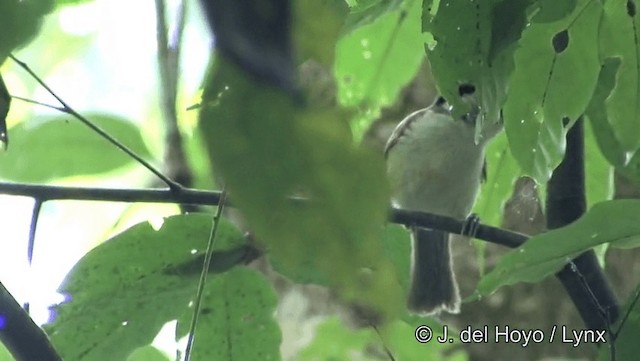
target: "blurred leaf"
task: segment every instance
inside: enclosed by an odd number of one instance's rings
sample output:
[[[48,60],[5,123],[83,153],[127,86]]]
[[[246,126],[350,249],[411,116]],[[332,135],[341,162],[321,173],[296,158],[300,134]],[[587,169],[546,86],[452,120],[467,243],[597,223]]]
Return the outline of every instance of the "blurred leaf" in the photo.
[[[74,266],[60,288],[60,292],[67,295],[67,301],[55,307],[56,314],[54,322],[44,326],[52,341],[65,360],[71,361],[78,360],[125,360],[130,353],[137,348],[149,344],[160,329],[167,322],[177,318],[189,309],[188,305],[195,293],[198,275],[179,275],[168,271],[199,256],[204,251],[211,226],[211,215],[193,214],[166,218],[162,228],[156,232],[148,223],[140,223],[90,251]],[[221,222],[216,241],[216,249],[222,249],[243,241],[240,233],[227,222]]]
[[[635,1],[607,1],[604,5],[604,15],[601,22],[599,45],[601,58],[605,59],[614,57],[619,59],[620,65],[616,78],[615,86],[605,101],[607,117],[608,122],[622,151],[632,152],[640,147],[640,59],[638,58],[640,29],[636,24]],[[632,15],[630,12],[631,6],[634,10]],[[592,43],[591,48],[597,48]]]
[[[482,295],[490,294],[503,285],[509,285],[521,282],[537,282],[559,271],[566,263],[579,254],[595,246],[608,242],[613,246],[619,245],[636,246],[640,245],[640,223],[637,216],[640,212],[640,200],[618,200],[603,202],[595,205],[585,214],[575,222],[565,227],[550,231],[531,238],[520,247],[510,251],[501,258],[492,271],[482,278],[476,292]]]
[[[244,268],[236,268],[228,272],[210,279],[206,285],[201,311],[197,324],[195,341],[191,357],[195,360],[221,361],[234,360],[280,360],[280,351],[281,335],[279,327],[274,318],[277,304],[276,294],[268,280],[256,271]],[[188,333],[193,311],[190,306],[179,319],[177,331],[178,339]]]
[[[348,8],[344,0],[295,0],[294,5],[295,13],[293,27],[293,35],[298,61],[303,62],[309,58],[312,58],[329,68],[333,65],[334,56],[337,40],[344,23],[348,10]]]
[[[216,43],[216,50],[220,52],[258,80],[267,82],[286,90],[291,90],[293,86],[294,70],[292,58],[291,30],[292,6],[290,0],[221,0],[202,2],[208,22],[214,34]]]
[[[300,361],[326,360],[344,360],[357,359],[367,347],[371,343],[375,343],[375,335],[371,329],[353,330],[348,329],[338,318],[334,316],[325,321],[317,327],[313,341],[300,352],[298,356]]]
[[[29,1],[13,0],[2,0],[0,3],[0,65],[4,62],[7,57],[12,51],[25,45],[34,38],[40,29],[44,16],[53,10],[54,0],[33,0]]]
[[[573,13],[569,16],[559,21],[547,23],[533,23],[525,29],[515,54],[515,69],[509,82],[509,95],[504,107],[505,127],[513,155],[525,173],[530,175],[540,183],[546,182],[550,176],[552,171],[562,159],[565,146],[565,136],[567,129],[562,125],[565,120],[573,122],[585,111],[596,85],[600,68],[598,48],[592,45],[598,40],[598,23],[602,14],[601,3],[588,0],[580,0]]]
[[[152,346],[145,346],[135,350],[129,357],[126,361],[170,361],[170,359],[164,354],[154,347]]]
[[[627,301],[625,307],[623,308],[624,312],[620,312],[619,320],[613,325],[612,329],[618,332],[615,341],[615,360],[610,358],[611,348],[611,344],[606,347],[601,347],[597,361],[635,360],[640,352],[640,344],[638,341],[640,338],[640,303],[637,298],[640,292],[640,288],[636,288]],[[629,312],[628,318],[621,316]],[[606,337],[612,337],[607,333]],[[612,342],[609,338],[606,342]]]
[[[414,337],[416,327],[400,321],[395,321],[381,329],[379,335],[371,329],[363,329],[355,330],[348,327],[335,316],[326,320],[317,327],[313,341],[298,354],[298,359],[302,361],[321,360],[390,360],[384,350],[385,346],[397,360],[420,360],[425,361],[458,360],[462,361],[469,359],[461,352],[454,352],[454,343],[439,343],[434,341],[426,343],[418,343]],[[434,328],[434,337],[438,337],[442,328]]]
[[[100,174],[133,164],[133,160],[77,120],[68,115],[59,116],[43,116],[28,122],[23,122],[10,129],[12,133],[12,148],[0,156],[0,177],[21,182],[42,182],[52,179],[77,175]],[[139,155],[148,157],[150,153],[146,147],[139,129],[132,123],[118,116],[98,113],[85,116]]]
[[[398,310],[402,297],[392,266],[384,256],[381,239],[382,226],[385,222],[389,198],[383,160],[367,148],[354,146],[344,112],[338,109],[314,110],[301,108],[285,93],[264,85],[255,83],[231,63],[220,58],[206,85],[200,122],[216,174],[222,175],[233,202],[242,211],[252,232],[291,273],[303,273],[310,264],[314,265],[345,298],[379,310],[385,317]],[[287,198],[296,193],[310,198],[309,202],[295,202]]]
[[[351,8],[344,29],[344,33],[347,34],[362,27],[374,22],[381,17],[389,13],[398,9],[405,1],[403,0],[359,0],[357,5]]]
[[[6,122],[8,113],[10,108],[11,98],[9,94],[3,79],[0,74],[0,143],[5,150],[8,146],[8,139],[7,126]]]
[[[79,5],[94,1],[95,0],[55,0],[57,5],[59,6],[64,5]]]
[[[338,92],[340,102],[348,106],[364,106],[368,109],[376,111],[382,107],[391,104],[397,97],[398,93],[412,78],[416,73],[424,57],[423,46],[425,38],[420,29],[420,20],[419,1],[413,1],[414,7],[386,13],[370,24],[361,27],[342,37],[336,46],[335,76],[338,81]]]

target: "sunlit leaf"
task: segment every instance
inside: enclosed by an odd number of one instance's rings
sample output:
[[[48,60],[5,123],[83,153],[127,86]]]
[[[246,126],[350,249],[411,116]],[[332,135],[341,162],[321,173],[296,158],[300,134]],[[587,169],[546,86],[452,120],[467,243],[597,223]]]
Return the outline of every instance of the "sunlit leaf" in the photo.
[[[188,305],[194,295],[199,273],[180,274],[174,271],[202,254],[206,246],[211,224],[211,216],[200,214],[170,217],[165,220],[161,229],[156,231],[147,223],[139,224],[120,234],[90,251],[72,269],[59,290],[68,297],[65,302],[55,307],[55,321],[45,326],[56,348],[67,361],[91,360],[98,361],[125,360],[132,351],[151,342],[164,323],[179,317],[189,309]],[[221,222],[216,242],[223,249],[243,241],[241,234],[227,222]]]
[[[609,241],[612,246],[640,246],[640,223],[637,216],[640,212],[640,200],[618,200],[599,203],[593,206],[586,214],[576,221],[565,227],[549,231],[529,239],[526,243],[504,255],[492,271],[482,278],[477,290],[482,295],[490,294],[503,285],[509,285],[521,282],[537,282],[557,272],[570,260],[586,250]]]
[[[225,361],[230,360],[280,360],[280,351],[281,335],[279,327],[274,318],[277,302],[276,294],[269,281],[256,271],[244,268],[236,268],[224,274],[209,279],[205,289],[205,293],[196,331],[195,343],[191,355],[193,360]],[[178,338],[187,334],[191,321],[193,310],[189,307],[179,320],[177,332]]]
[[[0,155],[0,177],[16,181],[41,182],[56,178],[78,175],[100,174],[133,164],[133,160],[124,153],[92,131],[85,125],[68,115],[63,116],[41,117],[23,122],[10,129],[12,136],[12,147]],[[132,123],[118,116],[98,113],[85,115],[89,119],[136,153],[147,158],[150,153],[146,146],[139,129]]]

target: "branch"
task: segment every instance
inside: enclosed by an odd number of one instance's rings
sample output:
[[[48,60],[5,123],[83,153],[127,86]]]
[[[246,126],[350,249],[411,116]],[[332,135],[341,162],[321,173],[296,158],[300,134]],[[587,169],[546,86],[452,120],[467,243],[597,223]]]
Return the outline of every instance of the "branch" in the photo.
[[[76,111],[71,107],[60,97],[25,63],[16,58],[10,54],[9,57],[28,73],[32,77],[50,94],[60,103],[62,107],[58,107],[34,101],[30,102],[49,107],[70,115],[74,117],[119,149],[128,155],[155,175],[165,183],[172,189],[179,190],[182,186],[169,178],[136,153],[113,137],[104,130]],[[13,96],[13,98],[24,100],[23,98]]]
[[[580,255],[562,269],[557,275],[573,301],[587,327],[591,329],[610,330],[610,326],[618,317],[618,303],[593,251],[591,250]],[[584,159],[584,144],[583,121],[580,117],[567,134],[567,146],[564,159],[556,169],[548,183],[547,202],[547,228],[554,229],[562,227],[578,219],[586,210]]]
[[[56,200],[74,200],[128,202],[167,203],[215,206],[219,204],[222,192],[214,191],[206,191],[188,188],[183,188],[178,190],[164,189],[116,189],[57,186],[0,182],[0,194],[31,197],[41,200],[42,202]],[[405,225],[418,225],[424,227],[444,230],[453,233],[462,234],[466,228],[466,221],[434,214],[391,208],[389,220],[394,223]],[[522,234],[486,225],[479,224],[473,237],[489,242],[513,248],[523,244],[529,237]],[[295,197],[292,201],[302,202],[305,200]]]
[[[157,56],[159,81],[160,105],[165,133],[165,146],[164,163],[169,177],[176,180],[180,184],[187,187],[191,186],[193,177],[184,149],[182,136],[178,124],[178,117],[176,109],[179,80],[179,69],[182,40],[185,25],[186,1],[179,1],[172,27],[167,24],[166,0],[156,0],[156,40],[158,47]]]
[[[26,312],[21,307],[1,282],[0,285],[0,339],[17,361],[62,361],[62,359],[56,352],[53,346],[44,331],[36,325]]]

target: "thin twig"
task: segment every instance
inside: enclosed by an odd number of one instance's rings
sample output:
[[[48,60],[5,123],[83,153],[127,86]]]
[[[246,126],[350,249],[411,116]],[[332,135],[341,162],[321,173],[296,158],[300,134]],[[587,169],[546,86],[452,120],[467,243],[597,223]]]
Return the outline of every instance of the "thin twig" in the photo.
[[[213,252],[213,248],[220,220],[225,203],[226,193],[223,189],[218,207],[215,215],[213,219],[213,223],[209,237],[201,274],[200,277],[194,305],[193,315],[191,321],[187,343],[185,351],[185,357],[184,361],[189,361],[191,356],[191,351],[194,343],[196,327],[204,293],[204,290],[209,268],[211,263]]]
[[[187,9],[185,1],[180,1],[177,6],[176,15],[172,20],[173,26],[169,25],[167,19],[166,0],[155,0],[156,10],[156,31],[158,74],[161,86],[159,87],[160,105],[165,134],[164,139],[165,146],[164,163],[167,174],[181,184],[188,187],[193,183],[193,176],[185,153],[183,138],[178,125],[178,115],[176,109],[179,80],[180,57]]]
[[[172,180],[165,175],[126,146],[110,135],[104,130],[73,109],[48,86],[27,64],[19,60],[11,54],[8,56],[14,61],[30,75],[49,93],[61,104],[64,110],[62,111],[73,116],[122,151],[142,165],[168,185],[170,189],[175,191],[183,188],[180,184]]]
[[[31,275],[32,269],[33,254],[35,245],[35,238],[37,227],[37,225],[42,206],[42,200],[38,198],[35,198],[34,206],[33,207],[31,221],[29,229],[29,235],[27,247],[27,257],[29,269],[29,272]],[[29,314],[30,302],[28,301],[24,303],[24,310]]]

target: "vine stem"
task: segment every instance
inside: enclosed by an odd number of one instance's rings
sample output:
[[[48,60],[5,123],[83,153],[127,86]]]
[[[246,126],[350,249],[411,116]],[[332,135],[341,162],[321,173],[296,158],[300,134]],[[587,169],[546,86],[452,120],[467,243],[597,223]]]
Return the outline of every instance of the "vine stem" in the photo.
[[[62,107],[44,105],[74,117],[80,121],[109,142],[132,158],[160,179],[173,191],[177,191],[183,188],[180,184],[174,181],[165,175],[159,170],[129,148],[120,142],[101,128],[79,113],[70,106],[49,87],[26,63],[21,61],[11,54],[8,56],[32,77],[50,94],[60,103]],[[33,103],[45,105],[35,101]],[[22,98],[14,97],[18,99],[25,100]]]
[[[213,253],[213,248],[218,228],[221,215],[224,208],[226,197],[226,191],[223,189],[221,193],[220,201],[215,215],[213,218],[213,223],[209,237],[203,265],[198,284],[194,308],[189,330],[189,334],[185,351],[185,356],[184,361],[189,361],[191,356],[192,349],[195,339],[195,333],[198,319],[204,294],[204,289]]]

